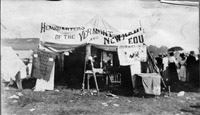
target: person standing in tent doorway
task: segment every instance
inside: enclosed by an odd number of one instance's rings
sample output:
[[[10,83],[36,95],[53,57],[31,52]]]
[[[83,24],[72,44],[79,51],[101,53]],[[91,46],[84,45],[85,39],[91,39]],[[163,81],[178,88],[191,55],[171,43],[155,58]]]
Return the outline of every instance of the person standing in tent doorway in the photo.
[[[178,74],[181,81],[185,82],[186,80],[186,58],[183,52],[182,54],[181,52],[180,56],[181,58],[179,62],[180,68],[180,70]]]
[[[109,73],[113,73],[113,68],[111,64],[111,60],[108,60],[107,63],[106,62],[104,69],[103,67],[104,72]]]
[[[178,82],[179,79],[178,78],[177,68],[178,64],[174,56],[174,53],[172,52],[169,53],[169,57],[168,60],[169,58],[168,62],[169,60],[168,71],[169,81],[169,85],[172,85],[172,83]]]
[[[86,63],[86,70],[88,70],[92,71],[91,59],[90,61],[89,59]]]
[[[194,77],[194,71],[196,59],[194,55],[194,51],[190,51],[190,53],[186,61],[187,66],[186,67],[187,71],[187,75],[186,79],[187,83],[188,81],[192,81],[193,80],[192,77]]]

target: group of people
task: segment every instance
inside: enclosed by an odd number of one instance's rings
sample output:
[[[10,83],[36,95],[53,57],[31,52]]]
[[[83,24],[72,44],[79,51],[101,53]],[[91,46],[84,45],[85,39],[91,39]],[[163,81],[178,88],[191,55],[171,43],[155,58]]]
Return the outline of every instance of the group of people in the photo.
[[[180,81],[185,82],[199,82],[199,59],[200,55],[198,53],[197,59],[196,59],[194,51],[190,51],[190,53],[189,55],[182,53],[181,53],[177,56],[175,58],[174,53],[175,52],[168,52],[168,54],[159,54],[158,57],[155,58],[155,61],[158,67],[163,78],[166,78],[166,82],[167,80],[170,86],[172,83]]]

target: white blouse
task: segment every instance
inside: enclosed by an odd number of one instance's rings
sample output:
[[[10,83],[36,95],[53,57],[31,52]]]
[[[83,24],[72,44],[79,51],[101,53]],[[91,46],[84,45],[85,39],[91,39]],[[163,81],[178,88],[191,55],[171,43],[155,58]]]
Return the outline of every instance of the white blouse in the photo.
[[[171,56],[168,58],[169,62],[169,63],[173,63],[177,64],[177,62],[174,56]]]

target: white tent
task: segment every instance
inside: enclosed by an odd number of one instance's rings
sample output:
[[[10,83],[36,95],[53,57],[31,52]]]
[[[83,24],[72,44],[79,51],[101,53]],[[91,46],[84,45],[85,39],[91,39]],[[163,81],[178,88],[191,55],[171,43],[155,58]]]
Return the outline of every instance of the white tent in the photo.
[[[32,58],[33,50],[15,50],[16,54],[17,53],[21,60],[23,60],[27,58],[30,58],[28,59]]]
[[[96,28],[108,31],[112,32],[116,34],[120,33],[118,32],[120,31],[116,29],[116,28],[109,24],[109,23],[99,16],[96,16],[90,20],[85,26],[88,27],[92,28]]]
[[[16,80],[15,77],[18,71],[19,72],[20,70],[21,74],[21,79],[25,78],[26,76],[26,67],[25,65],[16,54],[12,48],[10,47],[1,47],[1,77],[4,81],[9,82],[12,78],[12,80]]]

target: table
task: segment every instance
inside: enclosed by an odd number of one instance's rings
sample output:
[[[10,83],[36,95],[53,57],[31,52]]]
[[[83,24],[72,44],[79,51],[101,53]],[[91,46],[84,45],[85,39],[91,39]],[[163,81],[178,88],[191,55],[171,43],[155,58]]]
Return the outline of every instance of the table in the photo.
[[[139,82],[142,82],[143,88],[144,86],[145,93],[149,94],[160,95],[161,93],[161,76],[157,73],[142,73],[140,74],[136,74],[132,76],[132,80],[133,88],[136,88],[136,81],[137,77],[141,77],[142,81]]]

